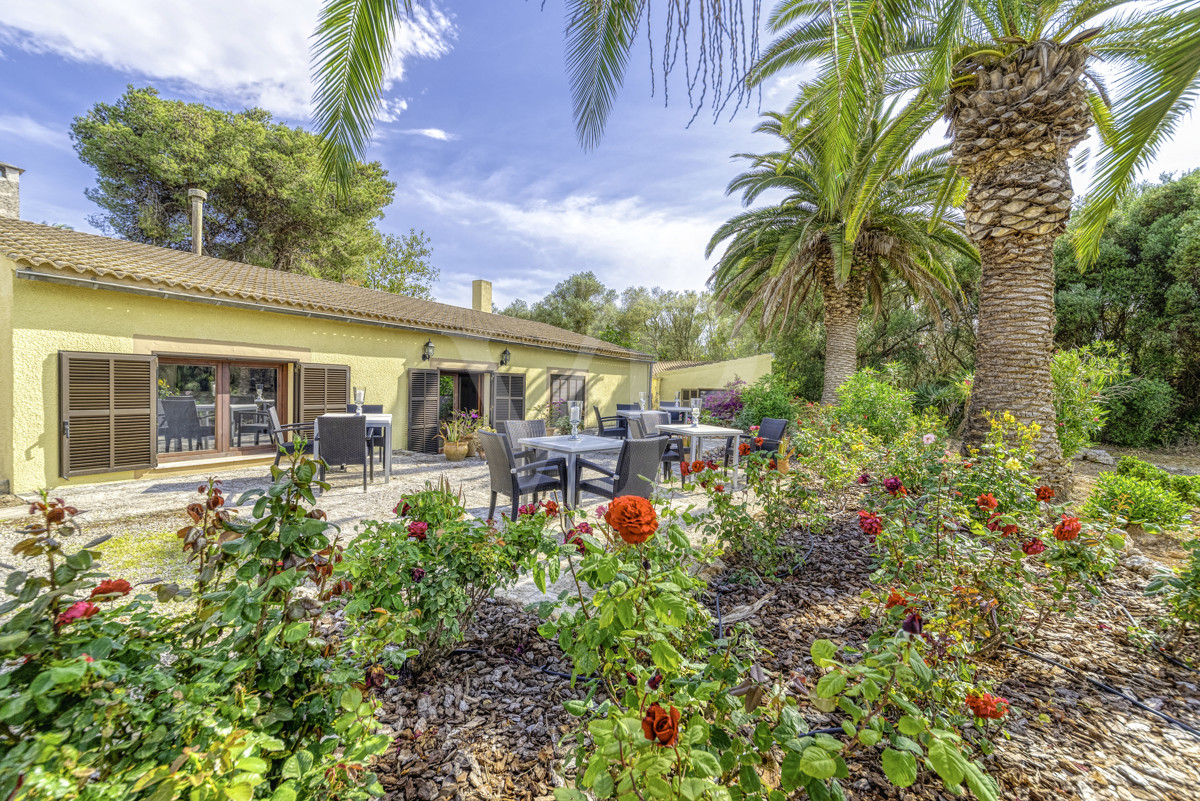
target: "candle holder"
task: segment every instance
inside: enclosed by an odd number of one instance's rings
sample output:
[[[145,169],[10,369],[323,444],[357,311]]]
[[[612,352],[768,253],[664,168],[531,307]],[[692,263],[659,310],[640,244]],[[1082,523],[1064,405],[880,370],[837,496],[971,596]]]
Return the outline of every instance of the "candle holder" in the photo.
[[[644,392],[640,392],[638,402],[640,411],[645,411],[647,407],[647,394]]]
[[[568,404],[568,417],[571,429],[570,441],[579,441],[578,429],[581,421],[582,407],[582,403],[578,401],[570,401]]]
[[[698,427],[700,418],[701,411],[698,402],[693,401],[691,408],[692,427]]]
[[[255,402],[261,404],[265,400],[263,396],[264,385],[261,382],[256,384],[256,391]]]
[[[356,415],[362,415],[363,411],[362,407],[365,400],[365,389],[354,388],[354,395],[356,411]]]

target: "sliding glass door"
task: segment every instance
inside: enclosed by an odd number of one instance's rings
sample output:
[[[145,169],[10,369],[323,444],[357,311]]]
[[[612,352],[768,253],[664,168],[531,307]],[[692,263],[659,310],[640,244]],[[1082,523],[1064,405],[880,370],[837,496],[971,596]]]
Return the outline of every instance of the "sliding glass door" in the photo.
[[[157,451],[165,460],[195,456],[272,452],[269,410],[274,407],[281,420],[285,420],[283,365],[196,358],[180,359],[160,356],[158,371],[158,402]]]

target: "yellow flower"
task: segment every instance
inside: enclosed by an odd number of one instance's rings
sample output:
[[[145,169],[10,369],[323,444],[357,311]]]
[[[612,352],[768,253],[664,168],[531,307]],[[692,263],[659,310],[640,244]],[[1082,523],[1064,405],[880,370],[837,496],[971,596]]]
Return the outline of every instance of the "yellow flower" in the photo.
[[[1013,458],[1009,458],[1004,464],[1005,468],[1011,471],[1019,471],[1022,469],[1022,465],[1017,459]]]
[[[860,452],[864,450],[864,446],[860,443],[856,443],[852,445],[851,450],[855,452]]]

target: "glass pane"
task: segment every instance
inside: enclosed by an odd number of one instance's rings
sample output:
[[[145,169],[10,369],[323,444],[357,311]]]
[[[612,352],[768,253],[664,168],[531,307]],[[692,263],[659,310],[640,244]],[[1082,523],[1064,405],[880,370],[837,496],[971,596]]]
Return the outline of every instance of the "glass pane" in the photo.
[[[229,365],[230,445],[235,448],[271,445],[269,430],[270,421],[266,409],[277,405],[279,382],[279,369],[274,367],[261,367],[238,365]]]
[[[167,453],[211,450],[216,447],[214,423],[217,367],[213,365],[186,365],[166,364],[160,363],[158,370],[158,453]]]

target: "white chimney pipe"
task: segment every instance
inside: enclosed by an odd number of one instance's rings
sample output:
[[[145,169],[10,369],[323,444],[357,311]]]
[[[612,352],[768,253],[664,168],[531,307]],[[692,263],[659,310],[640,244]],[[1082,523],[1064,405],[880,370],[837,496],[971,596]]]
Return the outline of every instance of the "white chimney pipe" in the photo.
[[[199,255],[203,255],[203,207],[208,195],[204,190],[192,188],[187,191],[190,204],[190,213],[192,233],[193,252]]]

